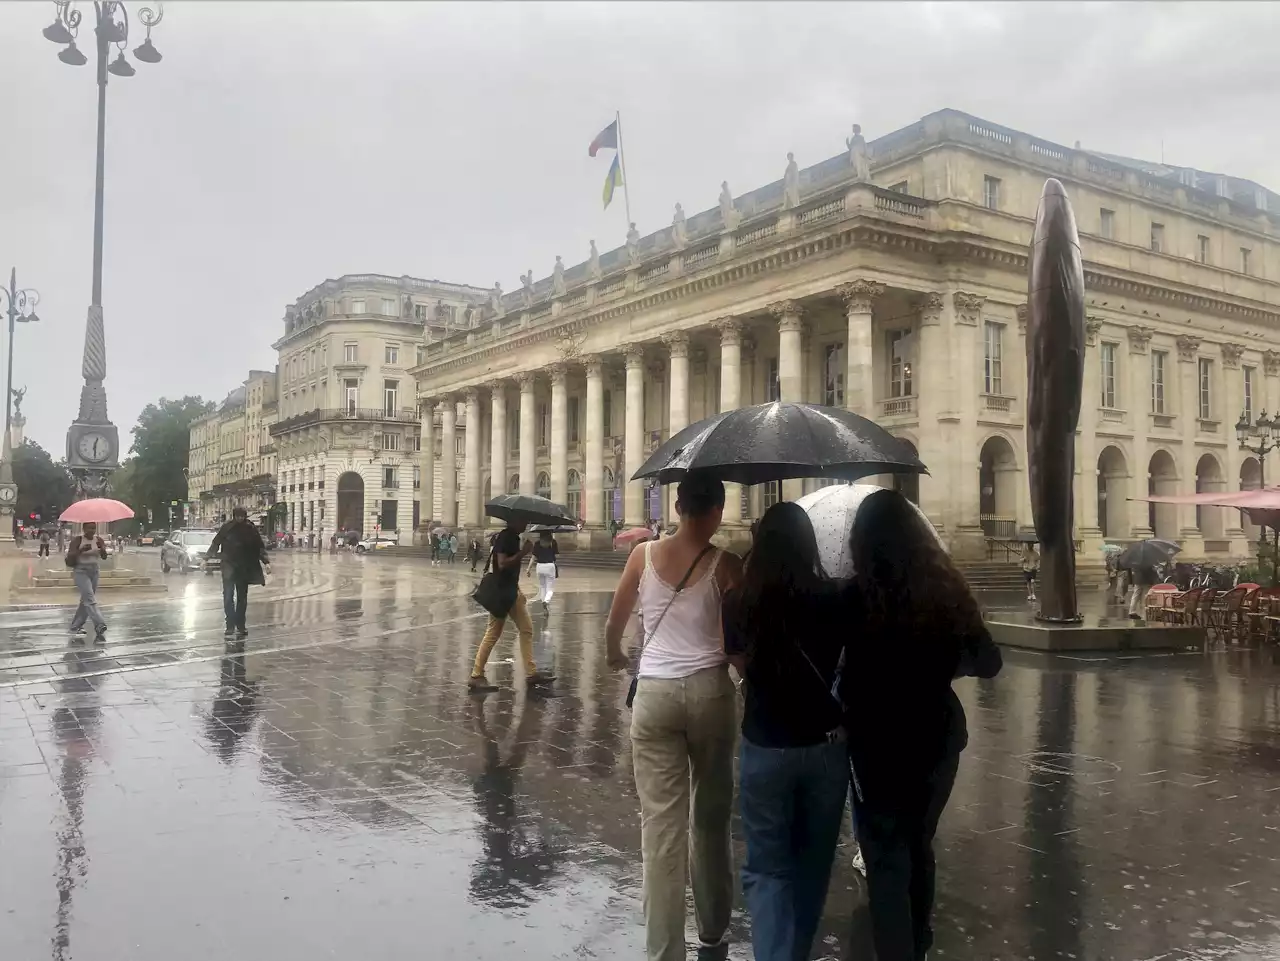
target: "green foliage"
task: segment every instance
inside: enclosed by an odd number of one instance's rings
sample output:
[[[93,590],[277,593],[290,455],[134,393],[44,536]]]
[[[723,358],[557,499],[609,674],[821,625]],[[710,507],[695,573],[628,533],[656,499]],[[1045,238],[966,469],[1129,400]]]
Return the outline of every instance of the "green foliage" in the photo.
[[[163,399],[144,408],[133,431],[132,458],[129,463],[131,474],[126,478],[132,499],[127,502],[141,518],[144,508],[150,510],[152,518],[167,516],[165,505],[172,501],[186,501],[188,490],[187,478],[184,470],[187,466],[191,421],[213,410],[215,405],[198,397],[187,396],[179,400]]]
[[[1259,546],[1257,556],[1255,560],[1243,565],[1239,569],[1239,581],[1256,583],[1263,587],[1273,587],[1278,585],[1275,575],[1276,569],[1276,548],[1274,543],[1269,541],[1265,547]]]
[[[28,519],[32,513],[41,514],[41,524],[54,520],[74,500],[74,488],[70,476],[62,463],[54,461],[49,453],[31,439],[26,439],[13,453],[13,475],[19,491],[15,510],[19,518]]]

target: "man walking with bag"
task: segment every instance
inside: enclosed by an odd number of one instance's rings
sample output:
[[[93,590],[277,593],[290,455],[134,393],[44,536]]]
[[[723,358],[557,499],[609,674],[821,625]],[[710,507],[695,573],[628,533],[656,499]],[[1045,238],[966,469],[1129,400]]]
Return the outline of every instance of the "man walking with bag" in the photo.
[[[252,584],[265,585],[264,569],[270,571],[265,545],[256,526],[247,520],[247,512],[243,507],[233,509],[232,520],[223,525],[215,536],[207,552],[209,556],[222,556],[222,570],[224,611],[226,620],[225,637],[247,638],[246,618],[248,585]]]
[[[533,626],[527,608],[525,598],[519,587],[520,566],[530,549],[529,545],[522,545],[520,536],[527,526],[524,521],[511,520],[495,537],[489,568],[475,594],[475,599],[490,612],[487,628],[481,642],[468,683],[471,693],[487,693],[499,690],[485,676],[487,661],[503,630],[508,617],[513,619],[518,630],[521,655],[525,665],[527,683],[531,685],[545,684],[554,680],[554,675],[539,671],[533,656]]]

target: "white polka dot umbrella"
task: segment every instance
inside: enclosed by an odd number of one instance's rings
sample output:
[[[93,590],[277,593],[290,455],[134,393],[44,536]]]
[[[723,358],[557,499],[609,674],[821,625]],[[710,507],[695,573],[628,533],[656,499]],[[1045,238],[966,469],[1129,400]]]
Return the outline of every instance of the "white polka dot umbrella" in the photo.
[[[796,503],[806,511],[814,528],[821,563],[828,575],[840,578],[852,577],[853,572],[850,550],[850,538],[858,508],[867,497],[884,488],[868,484],[845,484],[822,488],[798,499]],[[936,531],[921,510],[913,504],[920,521],[937,535]]]

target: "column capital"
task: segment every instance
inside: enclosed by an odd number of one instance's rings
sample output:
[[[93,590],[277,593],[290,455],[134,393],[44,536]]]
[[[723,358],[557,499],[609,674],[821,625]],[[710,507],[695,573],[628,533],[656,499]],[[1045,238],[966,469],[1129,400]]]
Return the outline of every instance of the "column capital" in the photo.
[[[463,388],[462,394],[465,401],[468,405],[477,404],[479,400],[479,389],[474,386]]]
[[[1266,375],[1273,376],[1280,375],[1280,353],[1275,350],[1268,350],[1263,353],[1264,371]]]
[[[883,283],[860,278],[847,283],[839,285],[836,289],[837,293],[844,301],[848,312],[855,313],[870,313],[873,309],[874,302],[885,293],[886,287]]]
[[[661,340],[667,347],[672,358],[688,358],[690,342],[688,333],[684,331],[675,331],[661,335]]]
[[[1232,343],[1223,343],[1221,347],[1224,368],[1229,369],[1239,369],[1244,348],[1243,345]]]
[[[1102,324],[1101,318],[1094,316],[1087,316],[1085,322],[1086,346],[1095,346],[1097,341],[1097,336],[1100,331]]]
[[[921,326],[928,326],[937,325],[940,321],[941,313],[945,305],[943,295],[937,291],[926,291],[921,296],[918,306]]]
[[[641,344],[629,344],[624,349],[625,366],[629,370],[636,369],[640,369],[644,363],[645,355],[645,347]]]
[[[603,371],[604,359],[601,354],[586,354],[581,357],[580,361],[583,365],[586,371],[588,377],[600,377]]]
[[[553,388],[564,388],[566,384],[568,368],[567,364],[563,362],[554,362],[545,368],[549,373]]]
[[[1147,353],[1149,343],[1154,333],[1153,329],[1139,325],[1128,327],[1127,333],[1132,354],[1143,354]]]
[[[531,371],[517,373],[516,378],[520,388],[521,392],[531,392],[535,389],[536,383],[536,373]]]
[[[742,319],[730,317],[716,321],[711,325],[719,332],[722,345],[727,344],[732,345],[741,343],[744,326]]]
[[[977,325],[987,298],[983,295],[962,291],[956,291],[953,295],[953,303],[955,308],[957,323],[973,326]]]
[[[498,378],[484,383],[481,386],[489,390],[495,394],[505,391],[508,386],[509,382],[506,378]]]
[[[1175,339],[1180,362],[1191,363],[1197,359],[1199,348],[1201,344],[1201,339],[1190,335],[1182,335]]]
[[[782,300],[768,304],[766,310],[776,319],[780,321],[789,318],[800,318],[803,314],[803,309],[797,301],[791,300]]]

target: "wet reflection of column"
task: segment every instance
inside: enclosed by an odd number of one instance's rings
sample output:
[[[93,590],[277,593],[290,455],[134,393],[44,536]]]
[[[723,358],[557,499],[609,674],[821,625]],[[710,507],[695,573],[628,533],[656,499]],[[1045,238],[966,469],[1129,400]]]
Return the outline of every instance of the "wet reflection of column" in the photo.
[[[61,701],[50,715],[59,757],[57,783],[64,810],[56,826],[57,864],[55,881],[58,897],[52,941],[52,958],[56,961],[71,961],[70,934],[73,894],[77,882],[85,879],[88,861],[82,832],[87,770],[95,751],[92,740],[100,727],[102,712],[97,688],[104,678],[80,676],[103,666],[100,651],[68,651],[63,656],[68,675],[51,682]]]
[[[1027,846],[1032,849],[1029,861],[1027,903],[1032,911],[1029,954],[1033,957],[1083,957],[1081,938],[1081,891],[1085,888],[1074,835],[1065,833],[1079,828],[1074,809],[1077,772],[1075,768],[1076,713],[1075,674],[1044,671],[1040,676],[1039,715],[1037,725],[1037,750],[1043,754],[1043,772],[1032,771],[1025,818]]]

